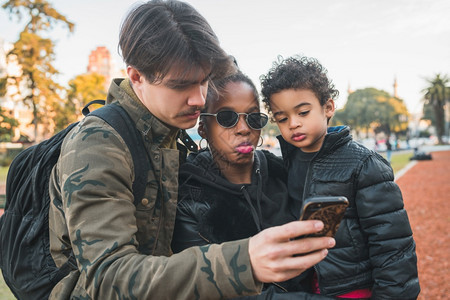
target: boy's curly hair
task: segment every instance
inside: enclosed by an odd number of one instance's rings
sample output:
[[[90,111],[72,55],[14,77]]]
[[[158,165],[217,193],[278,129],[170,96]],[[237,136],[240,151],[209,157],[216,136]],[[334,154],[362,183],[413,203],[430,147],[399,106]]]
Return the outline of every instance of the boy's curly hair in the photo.
[[[270,99],[273,94],[289,89],[307,89],[313,91],[319,100],[320,104],[324,105],[331,97],[334,101],[338,97],[339,93],[332,82],[327,76],[327,70],[319,63],[317,59],[303,56],[295,56],[284,59],[280,55],[277,61],[273,62],[273,67],[269,70],[267,74],[260,77],[262,88],[261,92],[262,96],[262,101],[269,112],[272,112],[270,105]]]

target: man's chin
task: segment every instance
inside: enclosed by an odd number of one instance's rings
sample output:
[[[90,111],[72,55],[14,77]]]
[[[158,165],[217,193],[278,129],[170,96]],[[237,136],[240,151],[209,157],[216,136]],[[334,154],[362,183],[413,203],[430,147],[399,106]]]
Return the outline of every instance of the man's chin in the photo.
[[[185,120],[181,122],[180,121],[176,122],[176,124],[171,126],[178,128],[186,130],[192,128],[197,124],[197,120]]]

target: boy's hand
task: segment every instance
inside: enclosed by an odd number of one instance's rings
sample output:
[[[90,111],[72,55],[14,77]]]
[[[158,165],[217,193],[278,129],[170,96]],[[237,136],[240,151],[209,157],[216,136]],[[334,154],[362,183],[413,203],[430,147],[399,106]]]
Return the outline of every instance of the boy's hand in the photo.
[[[294,238],[307,234],[318,232],[324,227],[322,221],[295,221],[281,226],[269,228],[250,238],[249,243],[249,254],[253,272],[255,279],[261,282],[280,282],[295,277],[316,264],[326,257],[328,249],[335,245],[335,239],[328,237],[322,237],[295,239]]]

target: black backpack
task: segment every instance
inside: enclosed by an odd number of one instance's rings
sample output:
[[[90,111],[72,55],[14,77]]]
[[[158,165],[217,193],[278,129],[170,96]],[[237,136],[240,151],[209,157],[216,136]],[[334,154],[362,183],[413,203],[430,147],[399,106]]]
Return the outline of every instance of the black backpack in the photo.
[[[50,292],[56,284],[72,270],[76,268],[76,262],[72,253],[64,266],[57,268],[51,256],[49,248],[49,234],[48,219],[50,199],[48,190],[50,174],[58,159],[64,138],[77,123],[73,123],[63,130],[49,139],[22,151],[13,161],[8,172],[6,186],[6,202],[4,214],[0,217],[0,266],[6,283],[18,299],[48,299]],[[83,115],[93,115],[101,118],[109,124],[121,135],[131,152],[135,170],[135,182],[133,182],[133,193],[136,204],[144,195],[147,178],[147,173],[150,163],[140,134],[124,109],[114,104],[104,106],[90,113],[88,106],[93,103],[100,103],[104,104],[104,100],[94,100],[83,109]]]

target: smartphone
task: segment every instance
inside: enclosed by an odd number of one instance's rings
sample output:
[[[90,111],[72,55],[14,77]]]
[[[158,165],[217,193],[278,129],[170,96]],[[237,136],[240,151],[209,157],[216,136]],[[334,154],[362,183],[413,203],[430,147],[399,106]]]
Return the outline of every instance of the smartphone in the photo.
[[[303,204],[301,213],[300,220],[320,220],[324,223],[324,227],[321,231],[314,234],[307,235],[307,237],[319,237],[323,236],[334,237],[338,229],[349,202],[347,198],[343,196],[319,196],[306,199]]]

